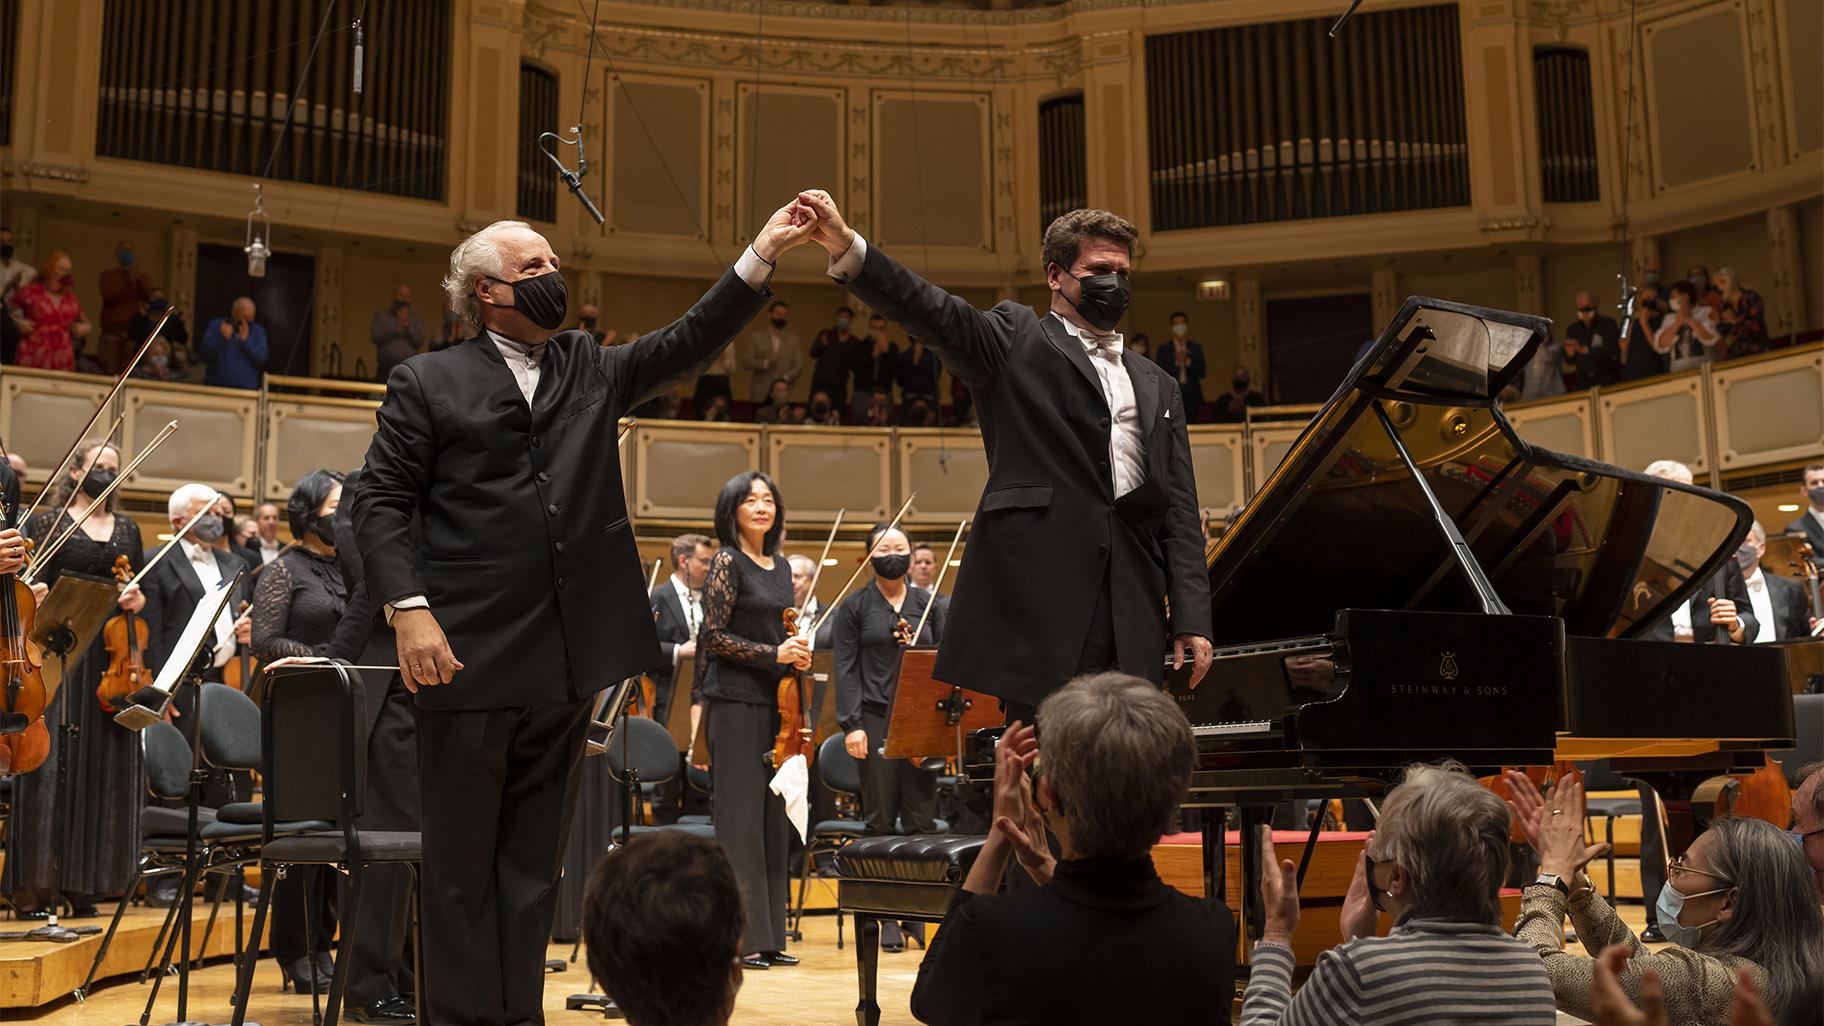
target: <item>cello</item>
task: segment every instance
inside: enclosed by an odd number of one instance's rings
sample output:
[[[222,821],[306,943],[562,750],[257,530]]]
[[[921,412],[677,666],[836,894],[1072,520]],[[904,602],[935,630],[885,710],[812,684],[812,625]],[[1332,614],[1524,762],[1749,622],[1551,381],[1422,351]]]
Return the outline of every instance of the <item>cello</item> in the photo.
[[[148,638],[148,630],[145,620],[130,611],[123,610],[108,619],[102,629],[109,662],[96,688],[96,694],[104,711],[111,716],[126,704],[126,699],[151,682],[152,676],[145,663],[144,654]],[[134,580],[133,568],[127,556],[123,554],[116,557],[112,572],[123,588]]]

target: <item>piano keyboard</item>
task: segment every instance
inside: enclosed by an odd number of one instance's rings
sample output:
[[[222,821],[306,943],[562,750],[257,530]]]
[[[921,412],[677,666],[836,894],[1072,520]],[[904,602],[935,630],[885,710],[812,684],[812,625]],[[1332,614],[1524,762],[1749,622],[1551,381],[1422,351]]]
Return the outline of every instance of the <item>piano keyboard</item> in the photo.
[[[1193,725],[1191,730],[1194,737],[1245,735],[1270,732],[1272,728],[1272,720],[1257,720],[1197,725]]]

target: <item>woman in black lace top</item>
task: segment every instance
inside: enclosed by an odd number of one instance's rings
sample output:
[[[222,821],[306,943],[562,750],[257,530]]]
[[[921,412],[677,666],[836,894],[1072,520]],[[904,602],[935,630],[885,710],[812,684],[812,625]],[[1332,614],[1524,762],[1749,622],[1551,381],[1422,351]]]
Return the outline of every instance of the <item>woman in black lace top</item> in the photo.
[[[767,788],[772,774],[763,760],[777,732],[776,691],[780,676],[790,667],[808,668],[812,651],[804,638],[786,636],[782,614],[793,604],[792,571],[778,549],[786,515],[774,482],[765,474],[750,471],[729,480],[718,497],[714,522],[722,548],[713,559],[705,587],[694,693],[702,699],[714,781],[713,818],[717,840],[728,855],[744,897],[746,930],[741,949],[748,968],[796,964],[796,959],[784,954],[787,880],[788,823],[782,799]]]
[[[264,663],[288,656],[325,655],[347,601],[347,590],[336,555],[333,517],[341,496],[343,474],[318,468],[302,477],[287,505],[290,530],[297,542],[259,570],[251,609],[254,655]],[[294,867],[279,881],[272,899],[273,932],[272,951],[288,985],[310,989],[315,963],[315,988],[327,992],[331,974],[330,948],[335,931],[335,877],[326,867]],[[308,902],[310,944],[306,944],[305,909]]]
[[[95,690],[109,661],[100,632],[86,651],[72,656],[65,681],[45,715],[51,751],[41,768],[15,778],[4,871],[6,890],[21,917],[42,917],[49,908],[53,889],[70,896],[80,915],[92,914],[94,901],[123,893],[137,859],[140,811],[145,802],[137,734],[114,723],[99,703]],[[47,563],[36,566],[34,590],[40,603],[62,574],[73,573],[109,580],[118,556],[125,555],[136,571],[144,563],[140,530],[131,518],[113,513],[111,500],[87,518]],[[40,547],[46,546],[86,514],[119,470],[119,451],[98,441],[81,446],[74,466],[56,483],[23,532]],[[61,809],[57,798],[58,764],[65,755],[60,727],[69,721],[79,726],[75,755],[66,778],[71,785]],[[136,585],[119,600],[121,609],[144,610],[144,598]],[[47,676],[57,663],[55,656],[47,656]],[[73,828],[64,832],[62,816],[69,815]],[[71,500],[68,513],[59,516],[65,500]],[[53,869],[53,855],[62,872]]]

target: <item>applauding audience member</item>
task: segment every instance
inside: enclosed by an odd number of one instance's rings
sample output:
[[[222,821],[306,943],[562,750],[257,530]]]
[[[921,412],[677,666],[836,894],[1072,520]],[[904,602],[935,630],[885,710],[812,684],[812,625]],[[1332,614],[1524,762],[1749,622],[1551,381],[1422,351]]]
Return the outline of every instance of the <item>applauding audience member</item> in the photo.
[[[233,301],[229,318],[213,318],[197,341],[197,358],[208,366],[203,384],[220,387],[258,389],[261,383],[261,373],[269,355],[268,338],[264,327],[255,322],[256,306],[250,297],[242,296]]]
[[[1731,358],[1752,355],[1765,351],[1769,346],[1765,320],[1765,304],[1759,293],[1740,284],[1738,276],[1732,268],[1725,266],[1716,271],[1715,281],[1720,294],[1717,311],[1718,323],[1717,329],[1723,340],[1725,355]]]
[[[1639,985],[1640,1002],[1637,1009],[1618,983],[1630,954],[1627,945],[1617,944],[1606,949],[1597,957],[1594,981],[1594,1026],[1669,1026],[1662,985],[1656,972],[1649,967],[1641,971]],[[1737,973],[1729,1026],[1774,1026],[1774,1021],[1755,984],[1753,975],[1745,970]]]
[[[1814,1022],[1824,996],[1824,924],[1814,878],[1798,848],[1779,828],[1759,819],[1727,818],[1716,821],[1676,860],[1657,899],[1659,926],[1674,946],[1650,953],[1589,883],[1584,867],[1608,847],[1585,843],[1585,795],[1580,778],[1565,779],[1544,795],[1521,773],[1506,774],[1518,823],[1540,858],[1540,877],[1526,888],[1515,934],[1534,945],[1544,960],[1560,1010],[1585,1018],[1593,1016],[1594,956],[1612,944],[1624,944],[1631,954],[1617,979],[1631,1001],[1639,998],[1642,972],[1652,968],[1663,985],[1665,1005],[1673,1024],[1709,1024],[1728,1020],[1738,972],[1747,971],[1779,1023]],[[1567,913],[1587,956],[1564,951],[1563,921]]]
[[[76,342],[87,337],[90,327],[75,293],[71,259],[62,251],[52,251],[41,266],[36,279],[15,289],[11,296],[7,312],[20,334],[16,360],[19,366],[68,371],[75,369]]]
[[[1669,300],[1670,312],[1661,320],[1659,329],[1653,339],[1653,348],[1668,358],[1670,370],[1674,372],[1690,369],[1712,361],[1716,356],[1716,349],[1722,337],[1715,327],[1713,308],[1699,302],[1696,289],[1686,280],[1672,283]]]
[[[1794,791],[1792,805],[1792,835],[1800,846],[1815,877],[1820,901],[1824,901],[1824,760],[1801,767],[1799,774],[1800,784]]]
[[[1480,1023],[1553,1025],[1556,1021],[1552,989],[1542,966],[1527,944],[1504,933],[1499,891],[1508,869],[1509,808],[1460,766],[1416,766],[1386,798],[1377,831],[1370,836],[1343,906],[1341,922],[1345,943],[1320,955],[1312,973],[1295,995],[1290,992],[1295,966],[1292,936],[1300,915],[1295,863],[1277,859],[1270,836],[1263,835],[1261,897],[1266,916],[1262,940],[1255,945],[1241,1019],[1243,1026],[1278,1024]],[[1377,910],[1394,917],[1389,936],[1375,937]]]
[[[912,997],[912,1014],[928,1024],[1083,1023],[1201,1024],[1225,1016],[1233,995],[1234,919],[1221,901],[1186,897],[1160,881],[1149,854],[1186,794],[1193,764],[1189,723],[1170,697],[1143,680],[1117,672],[1079,677],[1046,698],[1036,713],[1045,743],[1034,781],[1027,777],[1039,754],[1033,727],[1011,724],[997,751],[991,832],[925,956]],[[1041,886],[995,894],[1011,857]],[[1056,835],[1060,860],[1048,851],[1047,830]]]
[[[633,1026],[722,1026],[730,1020],[743,977],[738,950],[744,926],[742,898],[728,860],[714,842],[677,831],[658,831],[636,837],[598,861],[584,897],[583,932],[589,970]]]

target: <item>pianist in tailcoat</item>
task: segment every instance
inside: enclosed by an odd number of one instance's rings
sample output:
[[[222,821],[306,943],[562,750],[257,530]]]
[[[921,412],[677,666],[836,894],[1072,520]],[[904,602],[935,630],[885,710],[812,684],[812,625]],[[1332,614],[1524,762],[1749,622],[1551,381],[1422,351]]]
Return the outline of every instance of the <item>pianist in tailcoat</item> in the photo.
[[[1115,668],[1157,683],[1176,639],[1204,670],[1210,654],[1211,605],[1184,409],[1178,383],[1154,361],[1121,347],[1113,328],[1126,304],[1125,271],[1131,257],[1133,228],[1106,211],[1075,211],[1049,227],[1045,249],[1053,305],[1045,314],[1009,300],[986,312],[926,281],[847,228],[827,192],[799,194],[821,219],[817,239],[831,253],[831,277],[931,348],[970,390],[981,424],[990,473],[973,522],[933,675],[939,680],[998,696],[1018,715],[1078,673]]]

